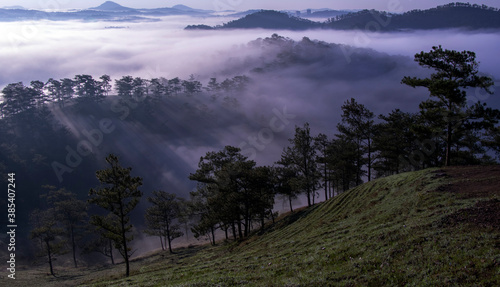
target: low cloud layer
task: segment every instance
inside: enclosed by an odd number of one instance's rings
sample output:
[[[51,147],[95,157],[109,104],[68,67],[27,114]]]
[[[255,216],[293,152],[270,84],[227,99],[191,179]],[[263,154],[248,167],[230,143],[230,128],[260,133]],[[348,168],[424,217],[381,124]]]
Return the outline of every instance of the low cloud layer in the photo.
[[[249,75],[252,80],[251,88],[245,94],[237,95],[238,107],[228,108],[211,102],[209,98],[172,99],[173,109],[164,114],[165,134],[156,134],[144,126],[136,126],[128,122],[116,122],[123,132],[105,140],[106,146],[98,156],[102,157],[112,149],[131,156],[126,162],[139,171],[152,169],[149,186],[157,188],[168,186],[186,196],[193,184],[187,180],[188,172],[194,172],[198,159],[208,151],[218,149],[226,145],[239,146],[261,164],[270,164],[279,159],[282,148],[287,145],[287,139],[293,136],[294,126],[309,122],[315,135],[320,132],[332,136],[340,116],[340,107],[345,100],[354,97],[377,115],[399,108],[405,111],[416,111],[419,103],[427,97],[426,89],[413,89],[399,84],[404,75],[423,75],[428,72],[413,62],[413,54],[440,44],[447,49],[476,51],[481,70],[500,80],[500,60],[497,56],[497,49],[500,45],[500,34],[489,32],[435,31],[399,33],[365,33],[361,31],[324,31],[318,30],[297,32],[261,30],[229,31],[185,31],[181,28],[201,20],[182,17],[166,17],[159,23],[120,23],[121,27],[109,27],[110,23],[53,22],[45,21],[37,23],[1,23],[0,32],[5,36],[0,41],[0,56],[3,66],[0,72],[0,88],[12,82],[65,78],[80,74],[92,74],[95,78],[108,73],[114,80],[128,74],[149,79],[157,77],[173,78],[177,76],[186,79],[192,74],[205,84],[210,77],[216,77],[220,80],[237,75]],[[279,59],[279,51],[248,43],[259,38],[270,37],[274,32],[299,42],[304,37],[314,40],[349,45],[336,47],[329,58],[318,61],[311,59],[311,63],[276,67],[257,73],[251,71]],[[500,104],[495,98],[473,93],[471,95],[498,108]],[[188,117],[190,110],[207,109],[213,117]],[[71,123],[76,131],[91,127],[85,121],[81,123],[72,117]],[[227,21],[222,18],[204,19],[205,24],[215,25]]]

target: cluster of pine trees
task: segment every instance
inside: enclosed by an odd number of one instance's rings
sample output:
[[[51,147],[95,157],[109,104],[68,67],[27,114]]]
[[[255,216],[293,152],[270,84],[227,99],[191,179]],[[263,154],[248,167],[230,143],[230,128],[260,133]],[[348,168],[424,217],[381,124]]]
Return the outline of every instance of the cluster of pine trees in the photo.
[[[53,103],[63,106],[69,102],[99,102],[105,99],[113,89],[112,81],[109,75],[104,75],[95,80],[91,75],[76,75],[73,79],[67,78],[58,80],[51,78],[45,83],[38,80],[31,82],[29,86],[25,86],[22,82],[8,84],[2,91],[3,100],[0,104],[0,118],[6,118]],[[192,75],[189,80],[183,80],[177,77],[170,79],[161,78],[145,79],[139,77],[125,76],[115,81],[115,88],[117,95],[123,98],[133,97],[137,99],[147,97],[159,99],[158,98],[184,93],[188,95],[200,93],[204,90],[211,93],[224,93],[231,94],[242,91],[251,80],[246,76],[236,76],[232,78],[228,78],[219,83],[216,78],[211,78],[206,87]]]

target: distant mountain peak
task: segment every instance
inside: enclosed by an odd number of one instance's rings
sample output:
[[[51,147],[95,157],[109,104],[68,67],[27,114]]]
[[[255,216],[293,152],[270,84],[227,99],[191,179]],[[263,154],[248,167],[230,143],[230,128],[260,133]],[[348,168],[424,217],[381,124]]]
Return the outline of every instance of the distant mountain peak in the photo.
[[[1,8],[4,9],[9,9],[13,10],[14,9],[21,10],[25,10],[27,9],[21,6],[15,5],[17,6],[5,6]]]
[[[177,5],[173,6],[172,9],[173,9],[185,12],[192,12],[199,13],[197,12],[205,13],[214,12],[210,10],[206,10],[200,9],[192,8],[188,6],[180,4]]]
[[[132,8],[125,7],[115,2],[111,1],[107,1],[97,7],[91,8],[89,8],[93,10],[110,11],[122,11],[135,10]]]
[[[180,4],[174,6],[171,8],[179,10],[187,11],[196,10],[188,6]]]

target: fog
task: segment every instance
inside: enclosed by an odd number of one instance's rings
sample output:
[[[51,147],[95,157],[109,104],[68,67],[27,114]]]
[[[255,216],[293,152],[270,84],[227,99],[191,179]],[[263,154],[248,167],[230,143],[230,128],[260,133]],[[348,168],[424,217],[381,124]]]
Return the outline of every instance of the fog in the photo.
[[[399,108],[404,111],[416,112],[419,103],[429,97],[425,89],[414,89],[400,84],[403,76],[420,76],[428,74],[428,70],[420,68],[413,60],[413,55],[421,51],[428,51],[435,45],[441,45],[447,49],[475,51],[480,64],[479,70],[493,77],[498,92],[500,74],[498,52],[500,45],[500,34],[491,31],[471,32],[456,30],[388,33],[372,33],[360,31],[347,31],[317,30],[294,32],[290,31],[250,30],[184,31],[184,27],[190,24],[218,25],[227,22],[228,18],[209,18],[165,17],[159,22],[145,23],[75,22],[41,22],[0,23],[0,33],[5,36],[0,39],[0,89],[9,83],[41,80],[71,78],[78,74],[89,74],[97,78],[106,73],[115,80],[127,75],[149,79],[158,77],[187,79],[191,74],[205,85],[210,77],[216,77],[219,81],[239,75],[248,75],[251,81],[246,92],[234,96],[235,102],[226,103],[220,98],[215,100],[206,95],[180,96],[166,99],[151,116],[151,124],[122,118],[115,106],[106,106],[95,114],[108,114],[116,128],[114,132],[103,137],[103,145],[94,150],[95,159],[102,161],[109,152],[120,155],[125,165],[133,167],[133,174],[145,177],[143,191],[147,197],[151,191],[160,189],[186,197],[196,185],[186,177],[196,170],[199,159],[207,152],[221,149],[226,145],[237,146],[259,165],[270,165],[279,160],[282,150],[294,134],[294,128],[309,121],[313,135],[323,132],[332,138],[340,116],[342,103],[353,96],[377,115]],[[298,62],[282,60],[283,48],[264,44],[262,40],[275,33],[299,42],[306,37],[313,41],[322,41],[333,45],[315,45],[304,49]],[[76,138],[83,138],[81,131],[95,129],[100,118],[65,113],[54,108],[55,116],[69,128]],[[500,109],[500,101],[497,95],[490,96],[474,90],[469,93],[471,102],[479,100]],[[87,193],[90,186],[82,184],[82,190]],[[138,212],[146,207],[144,199]],[[88,172],[77,167],[74,172]]]
[[[165,77],[215,73],[228,58],[227,51],[236,46],[245,44],[260,37],[268,37],[274,33],[296,40],[306,36],[313,40],[350,45],[356,47],[369,48],[395,55],[412,56],[419,51],[428,50],[434,45],[440,44],[449,49],[476,51],[482,70],[494,74],[500,62],[496,54],[500,41],[500,33],[490,32],[462,32],[457,30],[396,33],[373,33],[362,31],[302,31],[298,32],[262,30],[226,31],[184,31],[183,27],[189,24],[200,23],[211,25],[221,24],[228,21],[228,18],[195,18],[171,16],[162,18],[161,22],[146,23],[74,22],[56,22],[48,21],[5,23],[0,24],[0,31],[4,36],[0,41],[0,55],[4,69],[0,73],[0,86],[16,81],[44,80],[50,78],[71,77],[77,74],[87,73],[92,75],[109,74],[114,78],[129,74],[146,77],[161,76]],[[113,26],[125,29],[105,29]],[[232,53],[231,57],[243,56]]]
[[[147,132],[146,127],[131,127],[128,122],[119,123],[121,129],[130,135],[113,135],[113,147],[101,149],[103,153],[115,149],[124,153],[132,147],[138,161],[160,169],[162,175],[158,181],[158,189],[164,184],[186,189],[191,185],[185,181],[189,170],[194,171],[198,160],[207,151],[230,145],[240,146],[260,164],[271,164],[278,159],[287,139],[293,136],[294,126],[309,122],[314,133],[323,132],[330,136],[335,132],[335,126],[340,117],[340,106],[345,100],[354,97],[378,115],[397,108],[407,111],[416,111],[419,102],[427,97],[426,90],[409,88],[399,83],[404,75],[416,75],[428,73],[413,62],[413,54],[439,44],[448,49],[475,51],[480,62],[480,70],[498,79],[500,62],[497,53],[500,46],[500,34],[492,32],[468,32],[456,30],[397,33],[373,33],[361,31],[331,31],[315,30],[298,32],[261,30],[183,31],[185,25],[199,23],[215,25],[227,22],[228,18],[214,18],[164,17],[161,22],[145,23],[120,23],[116,26],[107,22],[53,22],[49,21],[10,23],[1,23],[0,32],[7,36],[0,39],[0,56],[3,67],[0,71],[0,86],[21,81],[27,84],[32,80],[45,81],[50,78],[72,77],[77,74],[89,74],[95,77],[108,73],[114,80],[128,74],[149,79],[157,77],[178,77],[186,79],[192,74],[205,84],[210,77],[221,79],[238,75],[249,75],[253,80],[252,89],[238,99],[238,107],[227,111],[213,106],[210,111],[219,120],[199,126],[205,120],[173,116],[165,119],[170,130],[168,137]],[[274,33],[298,41],[305,37],[314,40],[346,45],[336,47],[327,62],[311,58],[311,64],[294,67],[290,66],[268,71],[262,74],[251,73],[252,69],[275,60],[280,51],[248,45],[256,39],[269,37]],[[279,132],[265,134],[270,122],[277,113],[288,113],[290,118]],[[174,102],[179,106],[189,104],[196,109],[204,104],[210,106],[210,100],[197,98]],[[472,92],[471,99],[485,101],[498,108],[498,100]],[[67,119],[67,123],[76,134],[86,126]],[[265,138],[265,144],[251,144],[252,139],[260,136]],[[161,151],[166,157],[155,156]],[[188,190],[178,192],[186,196]]]

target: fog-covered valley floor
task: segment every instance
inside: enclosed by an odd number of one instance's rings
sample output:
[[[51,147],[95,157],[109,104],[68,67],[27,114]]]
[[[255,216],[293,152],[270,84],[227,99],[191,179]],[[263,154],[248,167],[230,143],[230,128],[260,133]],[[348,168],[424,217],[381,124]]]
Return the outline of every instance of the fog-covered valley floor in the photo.
[[[400,83],[404,76],[426,76],[430,71],[420,68],[413,60],[413,55],[421,51],[429,51],[434,45],[441,45],[447,49],[475,51],[480,64],[479,69],[496,80],[495,88],[498,92],[500,75],[498,52],[500,45],[500,33],[491,31],[473,32],[450,30],[417,32],[379,33],[359,31],[314,30],[295,32],[291,31],[253,30],[184,31],[186,25],[196,23],[215,25],[227,22],[228,18],[213,18],[163,17],[161,22],[143,23],[120,23],[118,27],[106,22],[37,22],[1,23],[0,32],[5,36],[0,39],[0,87],[20,81],[28,85],[30,81],[69,78],[82,73],[98,77],[107,73],[114,81],[126,75],[148,79],[163,77],[187,79],[191,76],[206,86],[211,77],[220,81],[237,76],[248,76],[249,82],[245,89],[232,95],[229,99],[215,97],[206,92],[190,96],[180,94],[162,101],[151,110],[139,110],[148,114],[149,119],[130,106],[131,117],[123,114],[125,106],[113,105],[115,90],[99,109],[88,113],[69,113],[67,109],[52,108],[56,118],[69,129],[76,139],[86,139],[82,131],[95,129],[103,118],[111,119],[116,129],[102,139],[102,145],[95,149],[93,158],[87,157],[82,160],[103,162],[105,156],[111,152],[118,154],[136,175],[144,177],[144,192],[146,196],[153,190],[161,189],[186,197],[195,186],[188,178],[189,173],[195,172],[199,158],[209,151],[219,150],[227,145],[240,147],[244,154],[255,160],[258,165],[271,165],[279,159],[282,151],[294,133],[294,128],[308,122],[314,135],[321,132],[331,137],[340,118],[341,104],[353,97],[377,115],[399,109],[409,112],[417,112],[419,103],[429,97],[426,89],[413,89]],[[500,101],[497,95],[486,95],[478,90],[469,92],[471,102],[480,100],[495,108],[500,108]],[[93,176],[95,171],[88,171],[81,164],[61,182],[54,173],[39,185],[55,182],[63,186],[76,174],[91,172],[86,178]],[[80,195],[85,194],[92,185],[72,182]],[[63,160],[68,151],[62,150],[60,158],[46,158],[48,170],[51,162]]]

